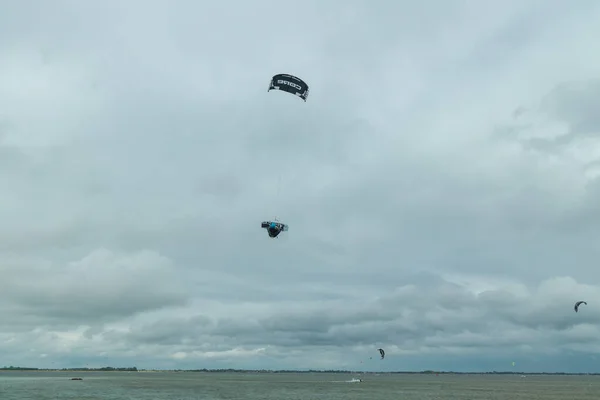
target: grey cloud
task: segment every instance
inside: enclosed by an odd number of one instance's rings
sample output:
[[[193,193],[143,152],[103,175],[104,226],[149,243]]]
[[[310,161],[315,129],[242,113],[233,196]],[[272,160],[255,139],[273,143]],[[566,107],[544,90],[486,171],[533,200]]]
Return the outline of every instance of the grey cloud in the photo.
[[[30,327],[37,323],[50,325],[64,323],[80,323],[116,319],[163,307],[183,305],[188,298],[182,283],[176,276],[168,259],[150,251],[129,255],[119,255],[100,248],[78,261],[64,265],[33,259],[6,261],[3,267],[3,277],[0,286],[5,302],[14,306],[13,313],[4,316],[4,324],[28,322]]]
[[[596,79],[565,82],[558,85],[542,99],[536,115],[542,115],[552,123],[565,125],[557,135],[556,131],[550,138],[544,135],[532,138],[521,138],[520,140],[526,148],[535,150],[558,159],[563,155],[572,152],[579,154],[580,160],[577,166],[579,175],[578,179],[584,182],[584,187],[580,190],[584,193],[578,201],[579,205],[558,215],[555,221],[557,229],[572,231],[576,230],[587,235],[592,241],[597,239],[598,213],[598,194],[596,189],[598,185],[598,179],[594,176],[586,178],[585,173],[592,170],[598,161],[598,156],[594,150],[598,143],[596,135],[600,130],[600,121],[596,112],[600,103],[600,82]],[[518,135],[526,135],[529,131],[538,129],[534,123],[524,126],[511,128]]]
[[[556,123],[564,123],[567,131],[552,138],[542,137],[531,138],[522,140],[523,144],[529,148],[555,154],[560,151],[564,151],[565,147],[575,144],[579,141],[587,139],[592,139],[597,135],[600,122],[597,111],[600,100],[600,80],[583,80],[579,81],[565,82],[558,85],[549,93],[542,98],[535,112]],[[520,127],[516,126],[512,127],[513,132],[520,132],[534,126],[530,124]]]
[[[596,182],[589,175],[595,159],[594,140],[597,75],[600,65],[596,50],[598,4],[591,2],[506,2],[493,5],[424,2],[377,5],[357,0],[340,4],[304,2],[301,25],[273,18],[273,9],[282,3],[268,0],[234,6],[193,2],[55,2],[51,5],[16,2],[0,15],[0,266],[0,357],[14,364],[124,363],[150,367],[317,367],[380,368],[497,368],[518,353],[536,367],[575,359],[590,369],[584,350],[597,353],[598,250]],[[282,92],[266,92],[269,77],[282,71],[306,78],[312,89],[307,103]],[[259,226],[260,221],[278,216],[291,230],[272,241]],[[387,349],[385,364],[365,361],[379,345]],[[581,297],[591,304],[576,315],[571,305]],[[560,146],[552,138],[566,134],[570,139]]]
[[[600,103],[600,80],[593,80],[589,81],[564,83],[558,86],[542,100],[542,109],[547,113],[557,118],[568,122],[571,130],[570,136],[589,136],[597,133],[600,125],[600,118],[597,113],[598,106]]]
[[[347,302],[344,308],[334,302],[322,302],[320,306],[292,311],[287,305],[266,318],[250,314],[233,318],[225,316],[201,314],[191,317],[165,320],[136,326],[128,333],[120,335],[108,333],[112,341],[126,340],[130,347],[150,343],[202,352],[226,349],[228,344],[255,347],[264,342],[276,347],[305,348],[328,346],[352,349],[362,346],[380,346],[386,343],[390,355],[414,352],[418,349],[453,351],[457,348],[472,351],[477,348],[493,351],[519,345],[529,345],[535,351],[542,353],[555,346],[570,347],[589,342],[600,320],[600,314],[592,307],[584,309],[577,315],[572,309],[572,294],[577,293],[589,300],[590,304],[600,299],[600,290],[596,287],[586,287],[569,278],[554,278],[541,283],[525,297],[514,294],[508,289],[488,290],[477,294],[460,285],[446,282],[428,286],[402,286],[394,294],[362,304]]]

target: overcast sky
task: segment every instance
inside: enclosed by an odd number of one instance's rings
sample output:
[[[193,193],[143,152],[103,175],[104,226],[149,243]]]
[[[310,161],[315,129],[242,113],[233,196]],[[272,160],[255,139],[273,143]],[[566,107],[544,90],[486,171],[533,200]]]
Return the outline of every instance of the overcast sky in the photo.
[[[444,370],[600,371],[600,164],[600,1],[432,1],[274,1],[57,1],[0,0],[0,364],[43,367],[136,366],[143,368],[317,368],[383,370]],[[270,78],[277,73],[297,74],[311,86],[307,102],[281,91],[267,91]],[[259,222],[277,217],[291,227],[277,239],[269,238]],[[572,308],[577,299],[589,301],[576,314]],[[378,347],[386,349],[386,360],[379,360]]]

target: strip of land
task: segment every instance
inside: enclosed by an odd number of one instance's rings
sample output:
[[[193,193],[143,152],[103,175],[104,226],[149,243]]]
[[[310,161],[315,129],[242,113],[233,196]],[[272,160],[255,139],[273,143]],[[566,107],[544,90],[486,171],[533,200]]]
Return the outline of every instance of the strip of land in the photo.
[[[399,374],[445,374],[468,375],[570,375],[600,375],[600,372],[588,373],[546,372],[527,372],[505,371],[473,372],[437,371],[430,370],[420,371],[375,371],[341,370],[262,370],[240,369],[176,369],[172,370],[162,369],[139,369],[136,367],[112,367],[90,368],[53,368],[55,369],[44,368],[22,367],[7,366],[0,367],[0,371],[59,371],[98,372],[102,371],[107,372],[191,372],[214,373],[316,373],[339,374],[376,374],[380,375]]]

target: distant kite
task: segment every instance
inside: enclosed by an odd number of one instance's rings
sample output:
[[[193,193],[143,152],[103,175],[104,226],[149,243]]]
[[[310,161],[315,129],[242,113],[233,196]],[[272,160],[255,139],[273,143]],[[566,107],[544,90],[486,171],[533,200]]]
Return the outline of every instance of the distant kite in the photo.
[[[578,312],[578,309],[581,304],[583,304],[587,305],[587,302],[583,301],[579,301],[575,303],[574,308],[575,312]]]

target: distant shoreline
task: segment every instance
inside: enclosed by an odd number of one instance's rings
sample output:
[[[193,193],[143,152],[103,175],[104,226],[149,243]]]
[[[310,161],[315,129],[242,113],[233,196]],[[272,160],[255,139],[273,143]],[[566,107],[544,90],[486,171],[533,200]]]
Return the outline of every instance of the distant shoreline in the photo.
[[[164,372],[179,373],[184,372],[193,373],[250,373],[255,374],[259,373],[272,374],[347,374],[388,375],[400,374],[413,375],[417,374],[430,375],[434,374],[439,375],[595,375],[600,375],[600,372],[581,373],[557,372],[528,372],[506,371],[472,372],[438,371],[427,370],[423,371],[375,371],[341,370],[271,370],[258,369],[256,370],[250,369],[139,369],[135,367],[117,368],[113,367],[91,368],[61,368],[57,369],[45,368],[15,367],[2,367],[0,372],[128,372],[149,373]]]

